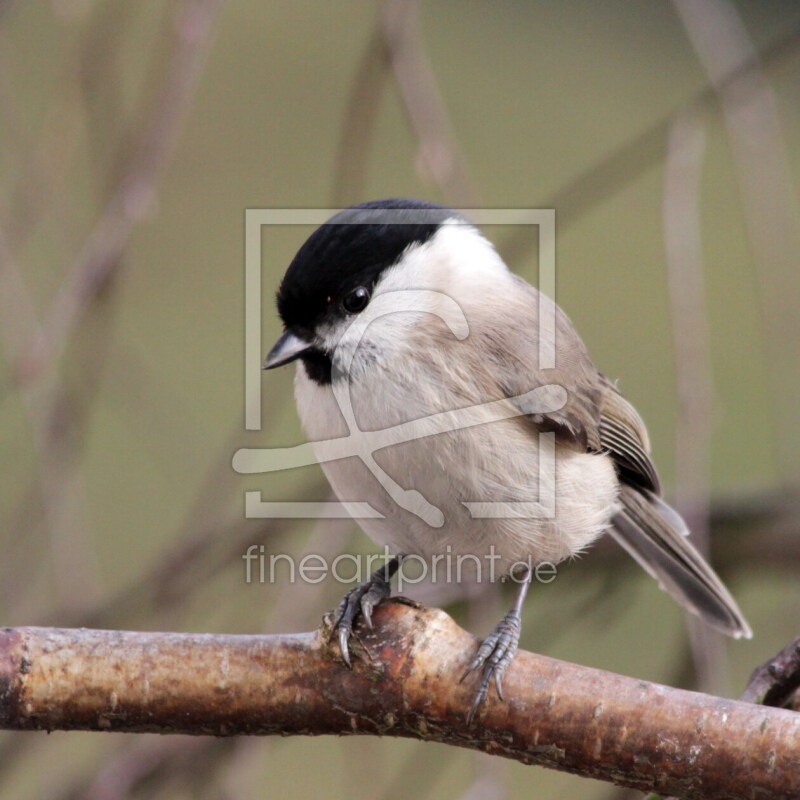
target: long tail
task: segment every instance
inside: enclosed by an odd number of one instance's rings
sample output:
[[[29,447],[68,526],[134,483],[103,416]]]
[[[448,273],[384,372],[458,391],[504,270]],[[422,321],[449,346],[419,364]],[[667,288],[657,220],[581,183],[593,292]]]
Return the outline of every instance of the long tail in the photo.
[[[752,631],[733,598],[717,575],[688,539],[688,529],[679,515],[653,492],[623,485],[620,494],[621,510],[614,516],[610,533],[649,574],[682,605],[718,630],[736,638],[752,636]]]

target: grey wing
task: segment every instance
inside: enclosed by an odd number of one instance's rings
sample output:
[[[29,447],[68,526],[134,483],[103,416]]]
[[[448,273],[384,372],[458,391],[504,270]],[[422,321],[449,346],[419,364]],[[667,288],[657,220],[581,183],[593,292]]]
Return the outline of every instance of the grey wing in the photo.
[[[649,439],[642,419],[611,382],[595,369],[571,321],[557,308],[556,347],[556,369],[537,373],[539,378],[566,388],[568,400],[557,412],[530,416],[538,430],[553,430],[562,443],[584,451],[605,453],[613,459],[621,485],[619,499],[620,509],[611,520],[610,533],[649,574],[682,605],[705,620],[710,625],[734,637],[751,637],[751,630],[734,600],[720,579],[689,540],[686,526],[680,515],[660,498],[660,480],[649,453]],[[501,386],[509,397],[533,388],[525,383],[537,372],[534,365],[521,362],[519,354],[532,351],[530,333],[522,340],[523,333],[515,330],[504,343],[504,347],[493,347],[495,373]]]
[[[632,406],[620,395],[616,389],[602,374],[600,379],[605,386],[599,425],[599,435],[601,447],[613,457],[620,477],[626,483],[660,494],[661,490],[660,481],[655,467],[649,454],[649,442],[645,425],[641,418]]]
[[[658,581],[661,588],[667,591],[687,609],[721,632],[736,638],[753,636],[751,630],[734,600],[718,576],[689,541],[687,528],[678,529],[672,524],[677,514],[657,496],[647,490],[638,490],[623,484],[619,495],[623,509],[614,516],[610,533],[643,568]]]
[[[629,403],[610,384],[601,413],[600,438],[604,447],[615,461],[621,482],[619,501],[622,509],[613,517],[610,533],[649,574],[683,606],[715,628],[736,638],[742,637],[751,638],[752,632],[737,604],[721,580],[690,541],[688,529],[679,514],[661,499],[658,476],[649,454],[649,446],[643,422]]]

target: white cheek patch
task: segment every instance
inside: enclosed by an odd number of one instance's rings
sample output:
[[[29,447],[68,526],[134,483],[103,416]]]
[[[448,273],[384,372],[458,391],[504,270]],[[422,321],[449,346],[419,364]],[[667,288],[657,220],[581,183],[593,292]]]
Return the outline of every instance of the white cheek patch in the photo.
[[[440,292],[427,289],[409,289],[382,293],[376,296],[364,312],[325,329],[321,334],[328,352],[333,353],[333,361],[338,371],[354,375],[369,365],[396,355],[405,345],[410,333],[425,319],[435,315],[442,321],[453,337],[463,340],[469,335],[469,325],[461,306],[450,297]]]

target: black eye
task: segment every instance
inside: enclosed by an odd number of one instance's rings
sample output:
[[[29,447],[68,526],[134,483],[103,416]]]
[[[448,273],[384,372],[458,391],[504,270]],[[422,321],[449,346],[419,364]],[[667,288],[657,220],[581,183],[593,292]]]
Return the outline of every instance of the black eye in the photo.
[[[361,286],[354,289],[345,296],[342,301],[342,306],[346,312],[353,314],[359,313],[365,309],[370,299],[370,291],[365,287]]]

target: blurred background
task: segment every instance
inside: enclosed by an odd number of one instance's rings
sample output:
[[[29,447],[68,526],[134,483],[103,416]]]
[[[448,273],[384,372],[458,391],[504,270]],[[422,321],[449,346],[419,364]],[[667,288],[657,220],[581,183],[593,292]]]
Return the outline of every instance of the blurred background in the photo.
[[[244,209],[335,206],[389,196],[416,196],[460,207],[556,208],[558,301],[575,322],[599,367],[618,384],[647,420],[668,497],[679,505],[756,630],[752,642],[724,642],[688,624],[678,606],[608,541],[530,592],[521,646],[556,657],[657,681],[738,696],[751,670],[797,635],[800,552],[800,289],[797,187],[800,165],[800,5],[788,1],[650,0],[338,3],[200,0],[0,0],[0,601],[4,624],[253,633],[310,630],[343,593],[341,584],[246,584],[243,555],[251,544],[290,554],[376,551],[349,522],[244,520],[244,491],[260,490],[264,499],[325,500],[329,492],[318,467],[269,476],[240,476],[229,466],[235,449],[303,442],[291,396],[292,368],[263,375],[263,431],[244,430]],[[377,738],[218,739],[58,732],[0,735],[1,798],[347,798],[622,798],[638,796],[611,786],[429,743]],[[265,230],[263,241],[264,354],[280,331],[272,299],[283,270],[311,229]],[[478,636],[490,632],[509,600],[496,594],[475,598],[419,586],[418,599],[441,605]],[[535,235],[497,227],[487,232],[516,271],[536,281]]]

